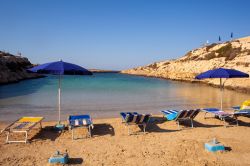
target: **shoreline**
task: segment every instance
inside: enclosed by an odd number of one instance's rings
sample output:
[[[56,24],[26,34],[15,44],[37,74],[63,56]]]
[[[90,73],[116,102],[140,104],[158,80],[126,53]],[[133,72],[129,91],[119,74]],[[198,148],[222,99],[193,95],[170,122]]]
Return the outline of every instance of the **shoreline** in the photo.
[[[158,78],[160,79],[174,81],[179,82],[183,82],[195,84],[200,84],[205,85],[216,88],[220,88],[220,85],[217,85],[210,82],[197,80],[185,79],[174,79],[168,78],[161,76],[153,76],[145,74],[138,74],[124,73],[120,72],[120,74],[130,75],[137,76],[142,76],[148,78],[146,77],[151,78]],[[229,85],[225,85],[227,86],[224,86],[224,89],[230,90],[246,94],[250,94],[250,86],[249,88],[239,87],[234,87]],[[232,79],[234,79],[233,77]]]

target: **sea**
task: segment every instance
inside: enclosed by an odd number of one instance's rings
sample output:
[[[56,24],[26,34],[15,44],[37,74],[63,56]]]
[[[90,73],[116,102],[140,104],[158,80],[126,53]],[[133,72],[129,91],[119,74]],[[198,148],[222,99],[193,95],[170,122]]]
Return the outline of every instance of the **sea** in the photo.
[[[129,75],[117,73],[94,73],[94,76],[80,76],[66,75],[62,77],[61,98],[61,116],[62,120],[66,120],[69,115],[85,114],[89,114],[94,118],[104,118],[119,117],[120,112],[125,112],[134,111],[132,112],[159,114],[161,110],[174,109],[191,109],[213,107],[220,108],[220,89],[202,84],[174,81],[163,79]],[[17,119],[22,116],[43,116],[48,121],[54,121],[58,119],[58,76],[54,75],[48,75],[47,77],[36,79],[25,80],[18,83],[0,86],[0,121],[11,121]],[[250,94],[241,93],[230,90],[224,90],[223,105],[224,109],[230,109],[232,106],[239,105],[245,100],[250,99]]]

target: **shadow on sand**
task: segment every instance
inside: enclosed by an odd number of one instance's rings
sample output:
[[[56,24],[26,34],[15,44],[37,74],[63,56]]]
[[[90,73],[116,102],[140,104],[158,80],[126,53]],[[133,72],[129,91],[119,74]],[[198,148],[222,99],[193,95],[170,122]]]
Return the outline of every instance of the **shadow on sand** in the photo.
[[[110,126],[112,125],[105,123],[101,123],[103,124],[95,124],[94,126],[93,133],[92,131],[93,136],[96,136],[94,137],[99,136],[109,135],[114,136],[115,134],[115,132],[113,126]]]
[[[204,124],[197,121],[193,120],[193,123],[194,127],[210,128],[219,127],[225,126],[223,125],[218,125],[208,124]],[[190,121],[189,120],[189,122],[190,122]]]
[[[149,123],[161,124],[166,122],[166,118],[162,117],[153,117],[155,116],[151,117]]]
[[[33,136],[30,140],[30,141],[37,140],[46,140],[55,141],[57,137],[58,138],[61,134],[61,133],[57,131],[55,131],[54,126],[45,126],[47,127],[43,127],[40,132]]]
[[[164,123],[167,121],[162,117],[151,117],[149,122],[147,126],[147,129],[145,129],[149,132],[174,132],[179,130],[170,130],[161,128],[157,125],[160,124]]]
[[[152,117],[150,125],[152,125],[153,126],[152,131],[153,129],[159,132],[161,132],[161,130],[157,124],[167,123],[168,121],[167,122],[166,118],[162,117]],[[193,120],[193,126],[196,127],[211,128],[216,127],[220,127],[224,125],[216,125],[204,124],[197,121]],[[185,121],[180,121],[180,130],[182,127],[191,128],[191,121],[189,120],[183,120]],[[176,124],[177,130],[178,128],[178,124]],[[169,131],[174,131],[172,130],[166,130]],[[154,132],[153,130],[152,132]],[[164,132],[163,130],[162,132]]]
[[[225,151],[231,151],[233,149],[230,147],[225,147]]]
[[[180,131],[178,130],[171,130],[160,128],[157,124],[153,123],[149,123],[146,130],[148,132],[171,132]]]
[[[240,126],[250,127],[250,123],[247,123],[241,120],[238,120],[239,127]]]
[[[83,161],[83,159],[81,158],[69,158],[69,160],[68,164],[73,165],[78,165],[78,164],[82,165]]]

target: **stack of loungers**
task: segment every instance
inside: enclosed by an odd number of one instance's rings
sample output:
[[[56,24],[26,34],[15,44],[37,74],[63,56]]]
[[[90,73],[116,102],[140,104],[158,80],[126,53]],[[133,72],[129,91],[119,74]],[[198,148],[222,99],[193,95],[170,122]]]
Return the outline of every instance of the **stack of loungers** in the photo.
[[[219,119],[224,121],[226,127],[226,120],[230,120],[237,123],[236,124],[238,127],[238,119],[236,119],[240,116],[250,116],[250,110],[248,109],[240,109],[240,107],[232,107],[234,110],[234,112],[226,112],[216,108],[206,108],[201,110],[205,112],[204,118],[207,118],[206,115],[208,113],[215,115],[213,116]]]
[[[237,126],[238,124],[237,115],[236,117],[234,113],[232,113],[226,112],[216,108],[205,108],[201,110],[204,112],[205,112],[204,117],[206,120],[207,116],[206,116],[208,113],[214,115],[214,117],[219,119],[223,121],[224,121],[225,127],[226,125],[226,120],[230,120],[231,121],[236,122]]]
[[[235,106],[231,108],[234,110],[234,114],[237,116],[244,116],[249,117],[250,115],[250,108],[249,107],[241,109],[241,107],[239,106]]]

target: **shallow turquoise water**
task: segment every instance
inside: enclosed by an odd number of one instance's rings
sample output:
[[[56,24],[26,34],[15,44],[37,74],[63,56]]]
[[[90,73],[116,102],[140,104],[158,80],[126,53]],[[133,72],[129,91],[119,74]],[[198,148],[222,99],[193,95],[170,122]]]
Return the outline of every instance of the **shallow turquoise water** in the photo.
[[[118,117],[120,111],[136,111],[144,113],[155,113],[159,114],[159,111],[165,109],[186,109],[206,107],[219,107],[220,101],[219,89],[203,85],[172,81],[154,78],[150,78],[113,73],[98,73],[93,76],[63,76],[62,87],[62,119],[66,119],[69,114],[84,114],[88,113],[94,117]],[[6,121],[13,120],[21,116],[44,116],[48,120],[57,120],[57,95],[58,81],[57,76],[50,76],[40,79],[28,80],[15,84],[0,86],[0,121]],[[250,95],[226,90],[224,106],[227,107],[240,104],[244,100],[249,99]]]

